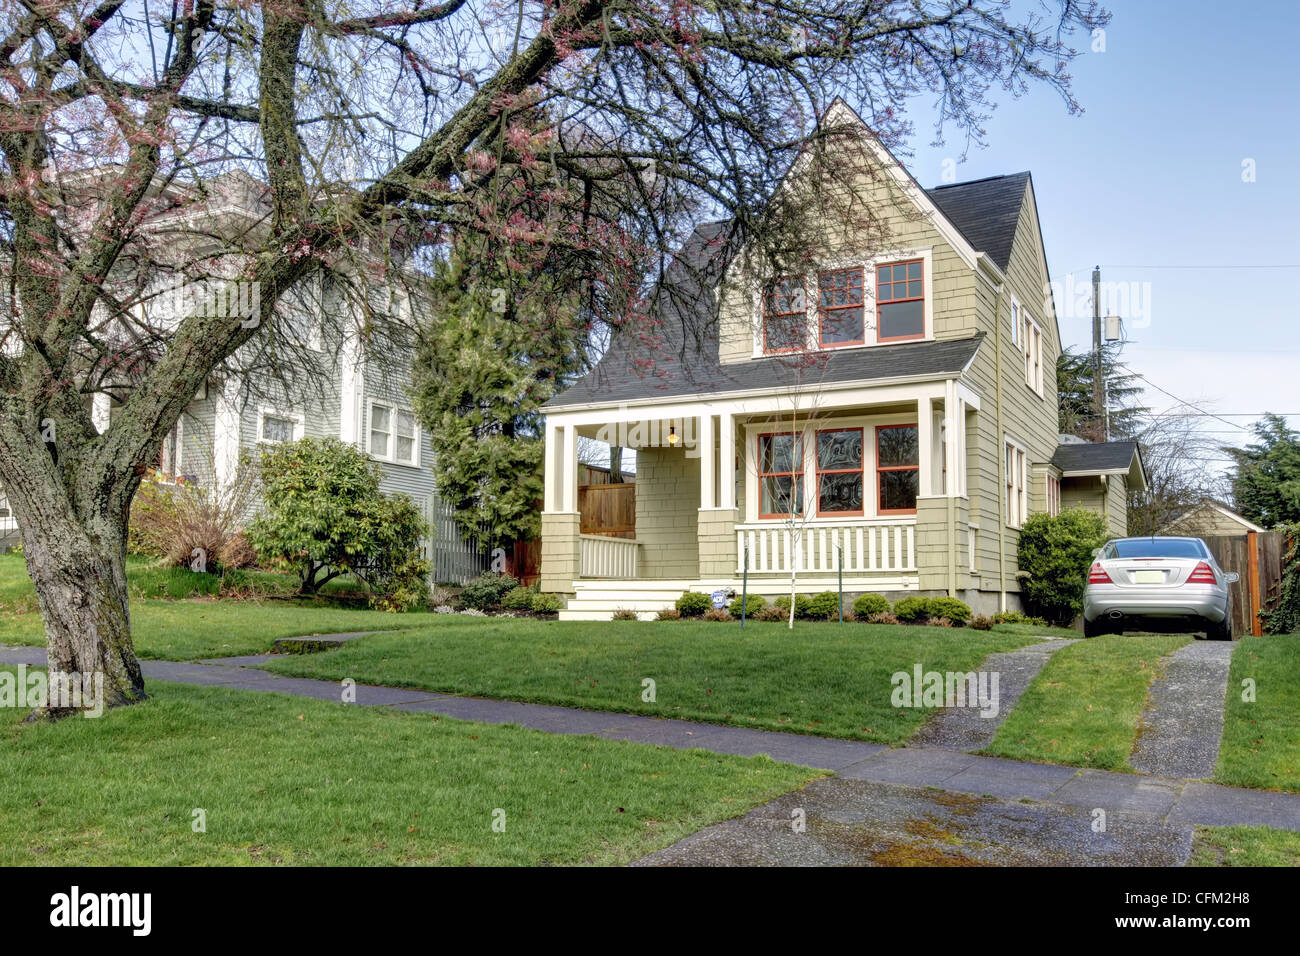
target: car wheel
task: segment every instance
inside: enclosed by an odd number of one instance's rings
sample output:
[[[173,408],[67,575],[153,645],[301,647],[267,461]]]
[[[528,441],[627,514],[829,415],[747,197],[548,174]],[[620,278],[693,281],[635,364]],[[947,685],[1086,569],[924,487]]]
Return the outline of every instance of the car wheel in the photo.
[[[1094,621],[1088,621],[1085,617],[1083,629],[1085,638],[1090,638],[1107,634],[1108,630],[1100,617]]]
[[[1226,617],[1221,623],[1207,622],[1206,635],[1209,640],[1221,640],[1232,641],[1231,619]]]

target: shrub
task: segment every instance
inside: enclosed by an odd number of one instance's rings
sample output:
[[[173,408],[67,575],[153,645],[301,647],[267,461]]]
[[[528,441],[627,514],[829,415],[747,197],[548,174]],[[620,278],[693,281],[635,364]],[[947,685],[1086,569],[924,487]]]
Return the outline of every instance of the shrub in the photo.
[[[994,621],[986,615],[975,615],[970,620],[969,625],[972,629],[980,631],[991,631],[994,625]]]
[[[562,600],[559,595],[551,593],[531,593],[530,605],[529,609],[535,613],[544,614],[557,613],[561,608]]]
[[[866,619],[866,623],[875,624],[898,625],[902,622],[892,613],[884,612],[886,613],[878,613],[869,615]]]
[[[926,626],[945,628],[954,628],[954,622],[948,618],[942,617],[933,617],[925,619]]]
[[[853,601],[852,608],[855,615],[858,619],[867,619],[873,615],[890,613],[891,605],[888,599],[879,594],[862,594]]]
[[[710,608],[703,616],[703,621],[718,622],[727,622],[735,620],[725,609],[715,608]]]
[[[678,621],[682,619],[682,614],[674,608],[665,608],[658,611],[656,616],[656,620],[661,621]]]
[[[782,622],[786,621],[788,612],[777,606],[765,606],[753,615],[753,619],[762,622]]]
[[[840,604],[840,597],[836,592],[826,591],[817,594],[809,598],[808,609],[808,618],[816,620],[829,620],[838,619]]]
[[[1261,615],[1262,624],[1266,633],[1277,634],[1300,633],[1300,525],[1292,525],[1284,530],[1284,552],[1282,558],[1282,582],[1279,595]]]
[[[1107,541],[1107,526],[1100,515],[1083,509],[1068,509],[1055,516],[1036,514],[1027,519],[1021,531],[1018,549],[1018,561],[1022,576],[1021,595],[1028,612],[1063,627],[1068,627],[1082,610],[1082,600],[1093,551]]]
[[[359,448],[335,439],[306,439],[273,446],[262,453],[261,465],[265,510],[247,527],[248,537],[262,559],[295,568],[300,579],[299,594],[315,594],[323,584],[345,573],[353,573],[371,588],[371,603],[392,611],[426,599],[428,566],[420,551],[420,541],[426,529],[419,509],[405,495],[386,495],[379,491],[380,470]]]
[[[795,596],[794,609],[794,615],[796,619],[805,619],[809,618],[810,600],[808,595],[800,594]],[[787,620],[791,604],[790,595],[783,595],[775,599],[775,606],[782,610]]]
[[[685,617],[697,617],[702,615],[713,606],[710,595],[696,592],[686,592],[676,601],[676,609]]]
[[[631,609],[621,608],[615,610],[612,614],[611,619],[615,621],[638,621],[639,619],[637,612]]]
[[[744,609],[744,616],[748,618],[755,618],[759,612],[767,606],[766,601],[760,594],[750,594],[745,597]],[[728,611],[733,617],[738,618],[742,616],[742,598],[738,596],[728,605]]]
[[[944,618],[949,620],[953,626],[964,626],[970,619],[972,615],[972,610],[966,603],[951,597],[942,596],[929,599],[928,613],[931,617]]]
[[[892,613],[898,619],[906,623],[919,623],[929,616],[930,599],[919,596],[909,596],[900,599],[894,604]]]
[[[994,615],[993,620],[994,624],[1014,624],[1034,626],[1047,626],[1047,622],[1043,619],[1026,615],[1020,612],[1011,611],[1009,612],[999,612]]]
[[[257,554],[242,531],[243,517],[251,507],[257,487],[257,470],[251,458],[243,455],[231,482],[202,485],[192,482],[173,483],[167,476],[157,475],[142,481],[131,507],[128,535],[128,552],[161,558],[169,565],[199,572],[210,572],[247,567],[256,561]]]
[[[519,586],[512,589],[501,598],[501,607],[511,610],[532,610],[533,600],[536,593],[531,589],[523,586]]]
[[[506,596],[519,587],[518,581],[509,575],[487,572],[476,577],[467,582],[460,593],[460,602],[465,607],[483,610],[502,605]]]

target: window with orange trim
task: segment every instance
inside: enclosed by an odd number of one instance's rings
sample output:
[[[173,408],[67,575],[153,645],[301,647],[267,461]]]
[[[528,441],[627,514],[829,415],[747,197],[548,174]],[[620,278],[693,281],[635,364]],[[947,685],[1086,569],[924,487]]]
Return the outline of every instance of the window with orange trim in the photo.
[[[864,344],[864,270],[859,267],[820,272],[818,278],[819,320],[819,341],[822,348]]]
[[[764,298],[763,325],[763,347],[765,352],[786,352],[806,348],[807,307],[804,277],[781,277],[770,284]]]
[[[878,514],[915,514],[917,497],[919,493],[919,430],[917,424],[879,426],[876,430],[877,458],[876,463],[878,498]]]
[[[803,514],[804,504],[803,477],[803,447],[801,437],[793,433],[762,434],[758,437],[759,455],[759,508],[761,518],[787,517]]]
[[[900,341],[923,338],[925,333],[923,277],[923,261],[918,259],[878,266],[876,272],[877,340],[881,342]]]
[[[864,463],[863,428],[848,428],[817,431],[817,444],[818,515],[862,516],[864,512],[864,486],[863,481]]]

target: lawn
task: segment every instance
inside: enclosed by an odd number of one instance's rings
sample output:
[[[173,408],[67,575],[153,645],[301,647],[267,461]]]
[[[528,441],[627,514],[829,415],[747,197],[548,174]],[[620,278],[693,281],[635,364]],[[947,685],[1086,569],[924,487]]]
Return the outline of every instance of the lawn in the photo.
[[[1263,827],[1215,827],[1197,828],[1193,853],[1188,865],[1206,867],[1300,866],[1300,833]]]
[[[1034,643],[1031,637],[960,629],[798,622],[793,633],[780,623],[747,625],[693,622],[558,622],[452,618],[443,626],[361,638],[326,654],[279,658],[267,666],[278,673],[409,687],[472,695],[704,721],[714,723],[897,744],[907,739],[934,711],[891,706],[891,676],[921,664],[925,670],[975,671],[988,654]],[[654,700],[647,700],[647,680],[653,681]]]
[[[984,752],[996,756],[1110,770],[1129,770],[1128,761],[1136,739],[1137,727],[1158,660],[1192,639],[1185,635],[1110,635],[1079,642],[1057,652],[1032,682]]]
[[[0,711],[0,865],[161,865],[614,864],[628,862],[805,784],[821,773],[761,758],[739,758],[465,722],[423,714],[354,707],[280,695],[152,682],[150,701],[94,719],[71,718],[55,725],[19,725],[22,710]],[[194,809],[205,810],[206,832],[193,832]],[[504,811],[504,833],[492,829],[497,810]]]
[[[1300,792],[1300,635],[1272,635],[1263,637],[1247,637],[1239,641],[1233,656],[1228,686],[1225,728],[1214,780],[1230,785]],[[1254,701],[1243,701],[1243,681],[1254,681]]]

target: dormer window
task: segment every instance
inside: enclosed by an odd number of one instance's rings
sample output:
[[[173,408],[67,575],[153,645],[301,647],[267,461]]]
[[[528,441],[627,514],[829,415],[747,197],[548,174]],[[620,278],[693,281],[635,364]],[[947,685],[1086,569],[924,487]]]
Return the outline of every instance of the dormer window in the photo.
[[[763,349],[769,353],[799,350],[806,347],[807,307],[804,277],[785,277],[776,280],[770,285],[764,301],[763,326]]]
[[[851,345],[865,344],[864,315],[864,270],[860,267],[818,273],[820,345],[823,349]]]
[[[925,338],[923,264],[921,259],[916,260],[887,264],[876,267],[877,286],[876,291],[878,326],[877,340],[881,343]]]

